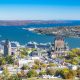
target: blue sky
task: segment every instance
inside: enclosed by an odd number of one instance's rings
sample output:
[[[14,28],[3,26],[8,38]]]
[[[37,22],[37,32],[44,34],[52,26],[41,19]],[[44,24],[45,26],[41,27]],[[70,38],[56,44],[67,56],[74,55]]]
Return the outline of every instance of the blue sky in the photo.
[[[80,20],[80,0],[0,0],[0,20],[67,20],[65,19],[70,20],[74,20],[72,19],[76,20]]]

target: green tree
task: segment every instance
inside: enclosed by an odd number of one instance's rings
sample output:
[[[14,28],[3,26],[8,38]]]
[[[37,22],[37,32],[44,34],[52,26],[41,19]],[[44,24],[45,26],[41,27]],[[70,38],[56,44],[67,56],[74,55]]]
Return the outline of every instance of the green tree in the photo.
[[[36,65],[36,64],[31,67],[34,69],[39,69],[39,65]]]
[[[17,76],[19,75],[14,75],[10,76],[11,77],[7,80],[23,80]]]
[[[40,65],[40,61],[39,60],[35,60],[34,62],[36,65]]]
[[[41,66],[41,68],[46,68],[48,66],[46,64],[42,63]]]
[[[46,73],[49,75],[54,75],[56,71],[57,70],[55,70],[51,68],[50,68],[48,69],[47,69]]]
[[[10,74],[7,68],[8,67],[4,68],[3,72],[4,78],[4,80],[8,80],[8,79],[10,76]]]
[[[73,58],[70,62],[71,64],[76,65],[78,64],[78,61],[74,59]]]
[[[49,63],[48,67],[49,65],[49,67],[53,67],[57,65],[53,63]]]
[[[24,70],[29,69],[29,66],[25,65],[23,65],[21,69]]]
[[[29,55],[28,54],[28,53],[26,48],[22,48],[20,51],[20,57],[23,58]]]
[[[12,56],[8,56],[4,58],[6,59],[4,60],[6,60],[8,64],[13,64],[14,62],[14,60]]]
[[[61,71],[57,72],[57,75],[59,75],[64,79],[74,79],[74,78],[76,75],[75,71],[74,71],[67,69],[62,69],[64,70],[59,70]]]
[[[77,73],[77,77],[79,77],[80,79],[80,68],[78,68],[76,72]]]
[[[74,71],[70,70],[69,71],[66,76],[65,79],[74,79],[75,75],[76,75]]]
[[[46,71],[41,71],[39,74],[40,76],[45,75],[46,75]]]
[[[76,54],[80,52],[80,49],[75,48],[75,49],[70,50],[75,54]]]
[[[75,56],[75,54],[71,51],[69,51],[68,54],[69,59],[73,59]]]
[[[38,75],[36,71],[34,69],[30,70],[27,74],[27,77],[31,78],[32,77],[36,77]]]
[[[0,66],[6,64],[6,62],[5,58],[0,58]]]

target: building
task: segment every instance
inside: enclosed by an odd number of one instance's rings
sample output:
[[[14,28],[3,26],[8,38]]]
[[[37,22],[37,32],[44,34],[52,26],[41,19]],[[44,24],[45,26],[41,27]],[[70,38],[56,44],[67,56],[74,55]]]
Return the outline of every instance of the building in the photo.
[[[54,43],[53,45],[52,43],[52,47],[51,56],[52,58],[56,58],[56,57],[64,55],[63,56],[67,55],[68,54],[64,54],[69,51],[69,48],[68,43],[66,43],[62,37],[56,37]]]
[[[37,46],[37,43],[35,42],[28,42],[26,46],[26,48],[35,48],[36,50]]]
[[[63,38],[61,37],[56,37],[55,41],[54,42],[54,51],[56,51],[60,52],[61,51],[62,52],[70,50],[69,49],[67,42],[66,44]]]
[[[26,46],[26,48],[31,48],[40,49],[43,50],[41,49],[47,50],[51,49],[51,43],[40,43],[32,42],[28,42]]]
[[[18,53],[18,51],[20,47],[20,46],[19,42],[11,41],[11,55],[13,55],[17,53]]]
[[[23,65],[27,65],[32,67],[32,66],[34,63],[34,59],[18,59],[18,60],[17,64],[20,69]]]
[[[0,43],[0,56],[4,55],[3,54],[3,47]]]
[[[9,40],[6,40],[4,43],[4,56],[11,55],[11,44]]]
[[[6,40],[7,41],[4,41],[0,44],[3,46],[3,50],[4,56],[11,55],[15,55],[13,54],[19,53],[20,46],[19,42],[14,41],[10,41]]]
[[[54,42],[54,47],[55,51],[60,51],[64,50],[64,46],[65,42],[64,44],[64,39],[60,37],[57,37]]]

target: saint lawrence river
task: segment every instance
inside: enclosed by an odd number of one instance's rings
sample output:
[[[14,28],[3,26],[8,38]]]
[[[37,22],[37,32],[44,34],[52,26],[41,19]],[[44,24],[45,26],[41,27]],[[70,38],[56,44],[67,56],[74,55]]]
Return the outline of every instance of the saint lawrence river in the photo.
[[[42,35],[31,32],[23,29],[24,28],[33,28],[37,27],[36,28],[41,27],[45,28],[43,27],[52,27],[63,26],[67,26],[65,25],[69,26],[80,25],[80,22],[75,23],[73,24],[74,23],[69,24],[71,23],[61,24],[31,24],[24,26],[0,26],[0,40],[10,39],[8,40],[13,41],[17,41],[21,43],[19,44],[26,44],[27,42],[34,41],[40,43],[54,42],[55,37],[53,36]],[[69,44],[70,48],[76,48],[80,47],[80,38],[65,38],[65,42],[67,42]]]

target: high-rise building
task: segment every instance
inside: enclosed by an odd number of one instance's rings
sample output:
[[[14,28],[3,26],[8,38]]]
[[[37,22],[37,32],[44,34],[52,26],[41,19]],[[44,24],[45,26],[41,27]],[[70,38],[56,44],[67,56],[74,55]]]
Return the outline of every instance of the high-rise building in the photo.
[[[6,40],[4,44],[4,56],[11,55],[11,44],[9,40]]]

